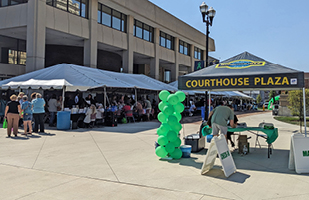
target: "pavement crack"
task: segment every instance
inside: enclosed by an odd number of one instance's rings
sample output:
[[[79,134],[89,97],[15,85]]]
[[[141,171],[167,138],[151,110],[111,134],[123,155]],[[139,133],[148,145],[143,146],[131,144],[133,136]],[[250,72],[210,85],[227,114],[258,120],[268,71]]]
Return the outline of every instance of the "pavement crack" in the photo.
[[[113,173],[118,182],[120,182],[115,172],[106,158],[103,152],[95,140],[92,134],[89,132],[89,133],[97,147],[105,160],[109,167]]]
[[[31,168],[32,169],[33,169],[36,163],[41,152],[46,141],[46,138],[45,138],[43,143],[41,147],[35,160]]]
[[[79,177],[77,178],[76,178],[72,180],[67,181],[56,185],[48,188],[46,189],[44,189],[34,192],[28,194],[20,197],[16,199],[20,199],[31,196],[31,195],[46,191],[53,189],[66,184],[77,180],[82,178]]]

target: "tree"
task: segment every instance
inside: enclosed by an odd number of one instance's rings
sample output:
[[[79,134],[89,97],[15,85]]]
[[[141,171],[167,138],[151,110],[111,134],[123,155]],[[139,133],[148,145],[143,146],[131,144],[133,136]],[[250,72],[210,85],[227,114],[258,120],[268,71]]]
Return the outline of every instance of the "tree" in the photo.
[[[258,105],[262,100],[261,95],[259,94],[256,99]]]
[[[276,92],[273,90],[271,90],[269,94],[269,98],[268,101],[269,101],[276,96]]]
[[[288,108],[291,110],[292,114],[292,115],[300,117],[299,118],[300,126],[300,130],[302,133],[302,123],[304,120],[304,116],[303,95],[303,91],[301,90],[294,90],[289,92],[288,98],[289,104]],[[309,89],[307,89],[305,90],[306,104],[306,110],[308,110],[309,106]]]

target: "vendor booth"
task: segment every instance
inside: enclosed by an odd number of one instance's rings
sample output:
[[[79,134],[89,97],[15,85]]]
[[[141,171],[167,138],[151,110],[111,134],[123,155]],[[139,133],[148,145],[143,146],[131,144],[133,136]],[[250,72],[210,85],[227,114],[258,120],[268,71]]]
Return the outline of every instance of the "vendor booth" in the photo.
[[[183,76],[179,77],[178,82],[178,88],[181,90],[187,90],[216,91],[248,90],[264,90],[268,89],[275,90],[296,90],[303,89],[304,97],[304,110],[306,110],[305,105],[304,72],[299,71],[282,66],[278,64],[274,64],[247,52],[244,52],[222,62]],[[278,134],[271,134],[271,138],[265,138],[269,145],[276,140]],[[296,152],[294,148],[294,157],[300,158],[298,154],[302,154],[306,149],[303,149]],[[306,139],[306,121],[305,122],[305,136],[302,137]],[[309,164],[309,157],[304,157],[308,162]],[[304,120],[306,120],[305,112],[304,113]],[[301,169],[303,166],[298,165]],[[295,164],[299,162],[295,160]],[[296,141],[292,143],[295,145]],[[298,135],[303,135],[301,134],[295,134]]]

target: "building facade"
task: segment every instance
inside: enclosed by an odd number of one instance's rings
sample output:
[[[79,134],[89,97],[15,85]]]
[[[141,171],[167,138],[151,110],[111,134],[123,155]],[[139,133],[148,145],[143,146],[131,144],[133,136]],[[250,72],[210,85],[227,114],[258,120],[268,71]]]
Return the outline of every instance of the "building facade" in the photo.
[[[205,59],[205,50],[206,36],[202,33],[153,4],[147,0],[39,0],[0,0],[0,79],[8,78],[62,63],[69,63],[118,72],[144,74],[162,81],[170,82],[176,80],[178,76],[194,70],[194,62]],[[214,39],[209,38],[209,51],[215,51]]]

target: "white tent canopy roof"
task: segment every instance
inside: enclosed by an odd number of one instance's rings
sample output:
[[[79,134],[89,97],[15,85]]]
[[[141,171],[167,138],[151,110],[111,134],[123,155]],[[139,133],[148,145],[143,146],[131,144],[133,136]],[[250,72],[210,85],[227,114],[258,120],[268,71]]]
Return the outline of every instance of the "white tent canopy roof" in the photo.
[[[3,89],[16,89],[20,88],[25,89],[31,88],[36,89],[42,88],[43,89],[60,89],[64,88],[68,91],[74,91],[78,90],[85,91],[90,88],[94,88],[106,86],[106,87],[123,88],[136,88],[159,91],[164,90],[177,91],[178,89],[169,85],[154,79],[145,75],[130,74],[113,72],[92,68],[70,64],[59,64],[54,66],[53,66],[25,74],[5,80],[0,81],[0,87]]]

